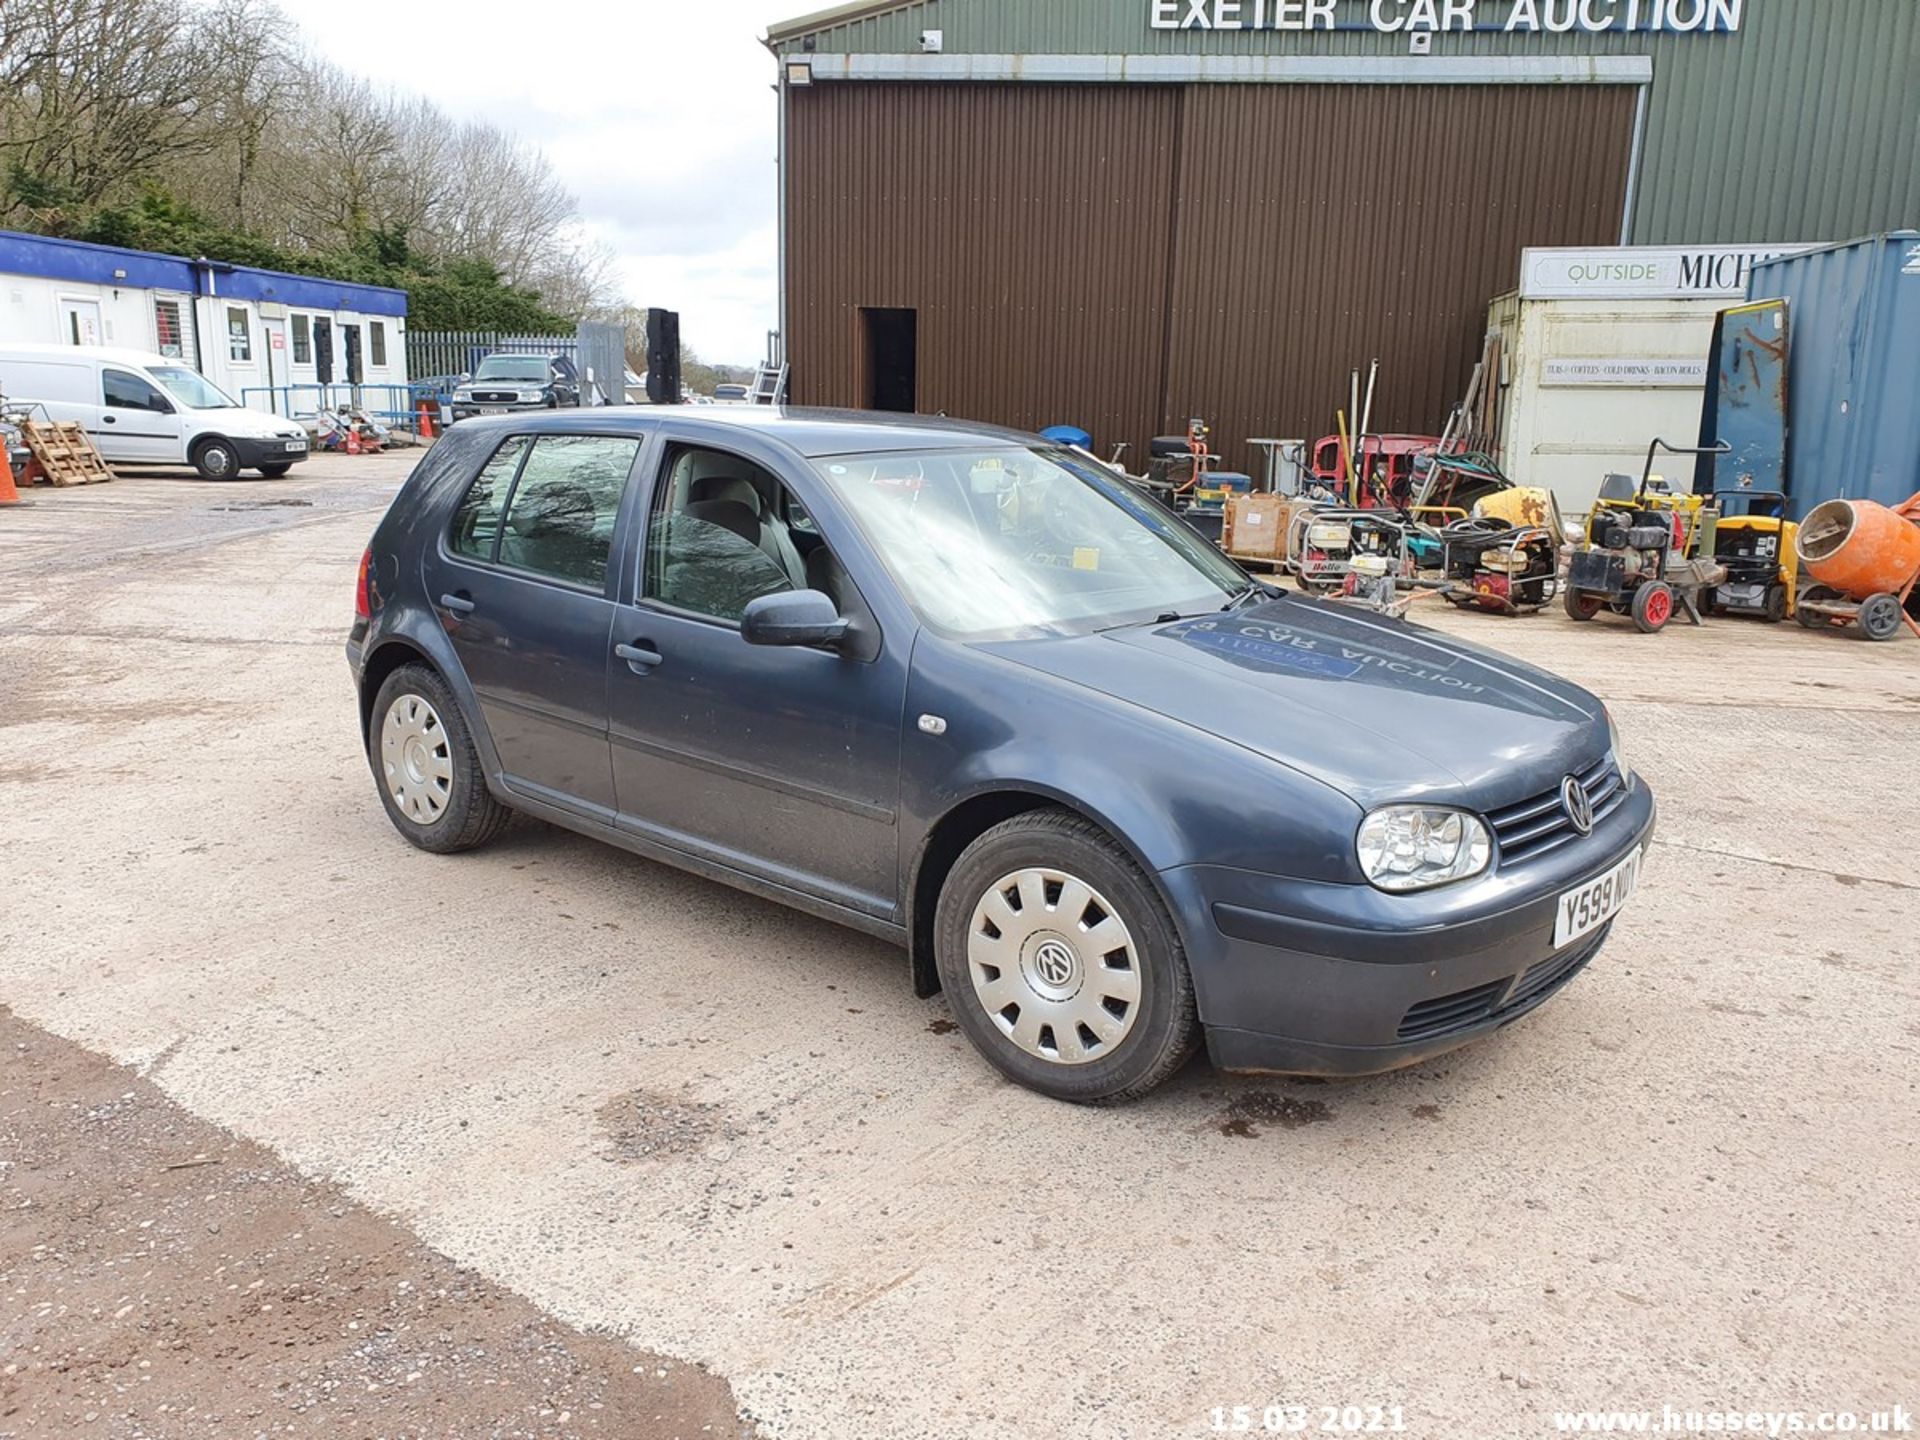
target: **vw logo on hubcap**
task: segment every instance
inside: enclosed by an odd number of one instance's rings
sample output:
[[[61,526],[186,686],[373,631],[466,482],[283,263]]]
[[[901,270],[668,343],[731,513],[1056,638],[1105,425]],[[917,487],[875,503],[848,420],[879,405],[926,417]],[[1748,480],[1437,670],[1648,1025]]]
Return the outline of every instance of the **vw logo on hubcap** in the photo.
[[[1042,943],[1034,952],[1033,963],[1036,975],[1046,984],[1058,988],[1065,988],[1073,978],[1077,960],[1070,948],[1061,941],[1051,939]]]
[[[1568,776],[1562,784],[1562,802],[1569,820],[1576,832],[1583,836],[1590,834],[1594,827],[1594,815],[1591,800],[1586,791],[1575,777]]]

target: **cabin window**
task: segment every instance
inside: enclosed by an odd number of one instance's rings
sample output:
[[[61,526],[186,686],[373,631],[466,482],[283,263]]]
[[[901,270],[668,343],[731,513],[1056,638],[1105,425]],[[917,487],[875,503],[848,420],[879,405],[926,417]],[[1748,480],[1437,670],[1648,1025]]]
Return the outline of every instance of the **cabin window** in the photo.
[[[184,346],[181,309],[178,300],[158,299],[155,303],[155,324],[157,347],[159,353],[170,358],[184,358]]]
[[[243,307],[227,307],[227,321],[230,359],[235,362],[251,363],[251,338],[248,312]]]

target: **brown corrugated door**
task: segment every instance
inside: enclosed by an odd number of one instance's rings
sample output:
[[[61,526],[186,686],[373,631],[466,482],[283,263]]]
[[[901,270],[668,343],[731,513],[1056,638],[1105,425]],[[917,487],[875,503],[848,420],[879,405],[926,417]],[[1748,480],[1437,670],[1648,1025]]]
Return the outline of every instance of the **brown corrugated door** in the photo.
[[[916,408],[1032,428],[1072,422],[1102,440],[1141,439],[1161,409],[1177,91],[1159,86],[821,84],[790,93],[787,181],[787,297],[792,396],[798,404],[862,405],[872,397],[862,310],[912,310],[916,350]]]
[[[1489,300],[1515,286],[1525,246],[1610,245],[1618,242],[1629,170],[1636,91],[1625,86],[1221,85],[1188,88],[1180,142],[1173,288],[1163,426],[1175,430],[1189,414],[1209,418],[1219,447],[1236,466],[1256,463],[1244,440],[1254,436],[1316,437],[1332,432],[1351,369],[1382,360],[1372,428],[1379,432],[1436,429],[1462,393],[1480,345]]]

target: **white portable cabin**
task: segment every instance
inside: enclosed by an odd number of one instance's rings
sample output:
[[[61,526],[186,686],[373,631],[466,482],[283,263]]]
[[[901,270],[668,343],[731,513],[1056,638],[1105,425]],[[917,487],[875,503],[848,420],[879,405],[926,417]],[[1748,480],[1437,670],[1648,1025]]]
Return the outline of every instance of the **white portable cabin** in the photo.
[[[283,414],[311,415],[324,404],[346,404],[356,384],[366,409],[406,411],[406,292],[196,259],[0,230],[0,341],[115,346],[181,359],[251,408]]]
[[[1744,301],[1748,273],[1755,260],[1808,246],[1676,248],[1528,249],[1523,254],[1520,288],[1491,302],[1487,325],[1501,336],[1503,398],[1500,442],[1502,467],[1517,483],[1551,488],[1567,516],[1590,512],[1605,474],[1626,473],[1639,479],[1655,437],[1688,447],[1699,442],[1712,331],[1719,311]],[[1654,470],[1682,487],[1692,484],[1691,461],[1664,455]]]

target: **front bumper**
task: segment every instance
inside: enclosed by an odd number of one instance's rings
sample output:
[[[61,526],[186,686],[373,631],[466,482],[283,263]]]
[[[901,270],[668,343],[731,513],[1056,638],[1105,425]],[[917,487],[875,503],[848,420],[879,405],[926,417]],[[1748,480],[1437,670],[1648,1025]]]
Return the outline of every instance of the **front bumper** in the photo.
[[[488,415],[494,416],[541,412],[553,407],[547,398],[534,401],[483,401],[455,399],[450,403],[449,410],[453,422]]]
[[[242,469],[256,469],[264,465],[294,464],[307,460],[311,452],[310,443],[303,437],[298,443],[298,449],[287,449],[288,445],[296,442],[282,438],[273,439],[235,438],[230,441]]]
[[[1220,1069],[1356,1077],[1395,1070],[1450,1051],[1528,1014],[1569,984],[1601,949],[1612,925],[1554,952],[1554,922],[1560,896],[1651,844],[1656,820],[1654,800],[1642,779],[1624,802],[1585,839],[1492,872],[1472,882],[1413,895],[1388,895],[1369,886],[1302,882],[1221,867],[1189,866],[1161,872],[1181,925],[1211,1059]]]

